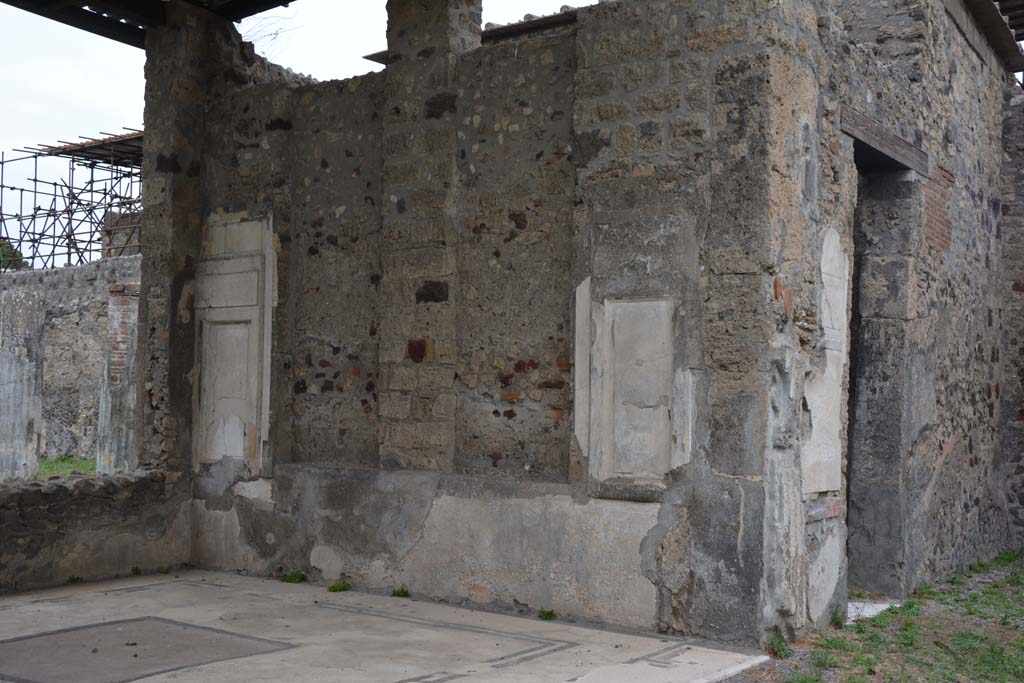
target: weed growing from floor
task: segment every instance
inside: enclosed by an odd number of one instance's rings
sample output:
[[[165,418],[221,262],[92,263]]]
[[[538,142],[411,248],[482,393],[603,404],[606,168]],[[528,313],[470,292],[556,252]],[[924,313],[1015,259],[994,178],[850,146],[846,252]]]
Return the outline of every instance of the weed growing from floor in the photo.
[[[404,586],[400,587],[392,590],[391,595],[392,597],[405,598],[411,597],[408,589]]]
[[[82,582],[82,577],[76,575],[72,575],[68,577],[67,584],[77,584]]]
[[[775,628],[766,646],[767,652],[772,656],[779,659],[784,659],[788,657],[792,654],[792,648],[786,641],[779,629]]]
[[[542,620],[549,621],[554,621],[557,617],[556,613],[553,610],[541,609],[538,612],[538,618]]]
[[[291,583],[295,584],[307,581],[306,576],[303,572],[295,570],[285,575],[281,579],[282,582]]]
[[[130,570],[132,575],[134,576],[138,576],[142,574],[142,570],[140,566],[138,565],[133,565]]]
[[[330,585],[327,590],[330,592],[343,592],[348,591],[352,588],[349,583],[343,579],[341,579],[336,582]]]

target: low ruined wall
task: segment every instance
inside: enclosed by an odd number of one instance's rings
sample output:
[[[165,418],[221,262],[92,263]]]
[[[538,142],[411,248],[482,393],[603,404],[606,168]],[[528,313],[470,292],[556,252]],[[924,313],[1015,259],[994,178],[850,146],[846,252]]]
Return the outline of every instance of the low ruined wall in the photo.
[[[0,592],[38,588],[66,583],[70,580],[88,580],[130,575],[134,567],[151,572],[188,561],[190,555],[187,483],[157,472],[103,477],[76,476],[47,482],[0,482]]]
[[[140,257],[107,258],[81,267],[0,273],[0,432],[13,436],[0,442],[0,479],[33,477],[38,458],[72,458],[96,459],[100,472],[124,471],[134,465],[134,351],[136,344]]]

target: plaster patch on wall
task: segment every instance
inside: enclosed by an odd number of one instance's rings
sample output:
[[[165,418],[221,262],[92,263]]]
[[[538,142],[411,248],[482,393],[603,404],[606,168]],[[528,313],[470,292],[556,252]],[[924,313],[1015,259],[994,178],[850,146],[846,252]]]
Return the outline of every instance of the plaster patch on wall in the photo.
[[[807,571],[808,589],[807,594],[809,617],[814,623],[822,626],[828,622],[830,618],[837,586],[843,575],[846,555],[845,536],[841,524],[822,524],[823,539],[817,552],[809,553],[808,572]]]
[[[671,465],[673,469],[690,463],[692,455],[694,411],[694,374],[692,370],[680,368],[675,371],[673,386],[672,413],[673,434]]]
[[[840,490],[842,483],[841,471],[843,420],[843,382],[847,359],[849,328],[847,322],[849,268],[847,255],[835,230],[829,228],[825,234],[820,265],[822,284],[819,299],[819,315],[823,333],[823,365],[816,370],[805,384],[805,400],[810,419],[810,430],[801,449],[802,489],[804,494]]]
[[[591,306],[591,279],[588,275],[576,288],[575,311],[575,364],[574,368],[575,388],[575,408],[574,431],[581,453],[589,453],[590,417],[590,374],[592,331]]]
[[[235,494],[253,501],[273,505],[272,488],[272,483],[270,479],[263,478],[251,481],[241,481],[235,484],[232,489]]]

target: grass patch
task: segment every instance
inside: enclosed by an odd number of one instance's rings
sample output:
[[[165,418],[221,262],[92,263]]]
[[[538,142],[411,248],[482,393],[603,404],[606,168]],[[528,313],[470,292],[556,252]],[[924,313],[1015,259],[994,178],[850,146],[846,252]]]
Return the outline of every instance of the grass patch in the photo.
[[[826,651],[814,651],[811,655],[812,664],[818,669],[829,669],[839,667],[839,660],[834,654]]]
[[[94,459],[64,458],[57,459],[41,458],[38,462],[38,470],[35,478],[40,481],[45,481],[55,476],[64,477],[74,474],[91,475],[96,475],[96,464]]]
[[[351,585],[343,579],[341,579],[336,582],[330,585],[327,590],[330,592],[343,592],[351,590]]]
[[[1021,551],[1009,551],[998,556],[993,560],[993,564],[997,567],[1003,567],[1017,563],[1019,563],[1024,555]]]
[[[406,598],[410,597],[410,593],[406,587],[402,586],[403,587],[396,588],[391,591],[391,597]]]
[[[295,570],[285,575],[281,579],[282,582],[291,583],[295,584],[300,583],[307,581],[306,576],[303,572]]]
[[[784,683],[822,683],[823,679],[822,673],[817,670],[809,672],[803,672],[792,675],[784,679]]]
[[[557,617],[556,613],[552,610],[540,609],[538,612],[538,618],[542,620],[549,621],[554,621]]]
[[[133,565],[130,570],[131,571],[131,575],[136,576],[138,576],[142,574],[142,570],[140,566],[138,565]]]
[[[876,616],[847,627],[841,636],[832,631],[817,638],[811,645],[812,672],[785,679],[790,683],[805,683],[829,670],[828,681],[855,683],[871,681],[929,683],[1011,683],[1024,681],[1024,554],[1006,553],[989,562],[974,564],[966,573],[938,586],[924,584],[915,591],[913,598]]]

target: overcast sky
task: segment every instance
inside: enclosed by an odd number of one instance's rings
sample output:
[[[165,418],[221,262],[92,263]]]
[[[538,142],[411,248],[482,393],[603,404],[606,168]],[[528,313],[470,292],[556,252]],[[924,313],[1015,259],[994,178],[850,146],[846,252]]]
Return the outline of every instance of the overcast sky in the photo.
[[[96,136],[102,131],[117,133],[125,126],[142,128],[144,51],[0,4],[0,150],[8,151],[25,145],[77,139],[77,135]],[[333,0],[294,0],[290,7],[273,10],[243,22],[241,32],[256,39],[257,49],[274,61],[322,80],[343,78],[383,68],[360,57],[386,48],[385,0],[358,0],[350,3]],[[507,23],[519,20],[527,13],[542,15],[557,12],[566,0],[484,0],[484,22]],[[572,4],[592,4],[592,0]]]

